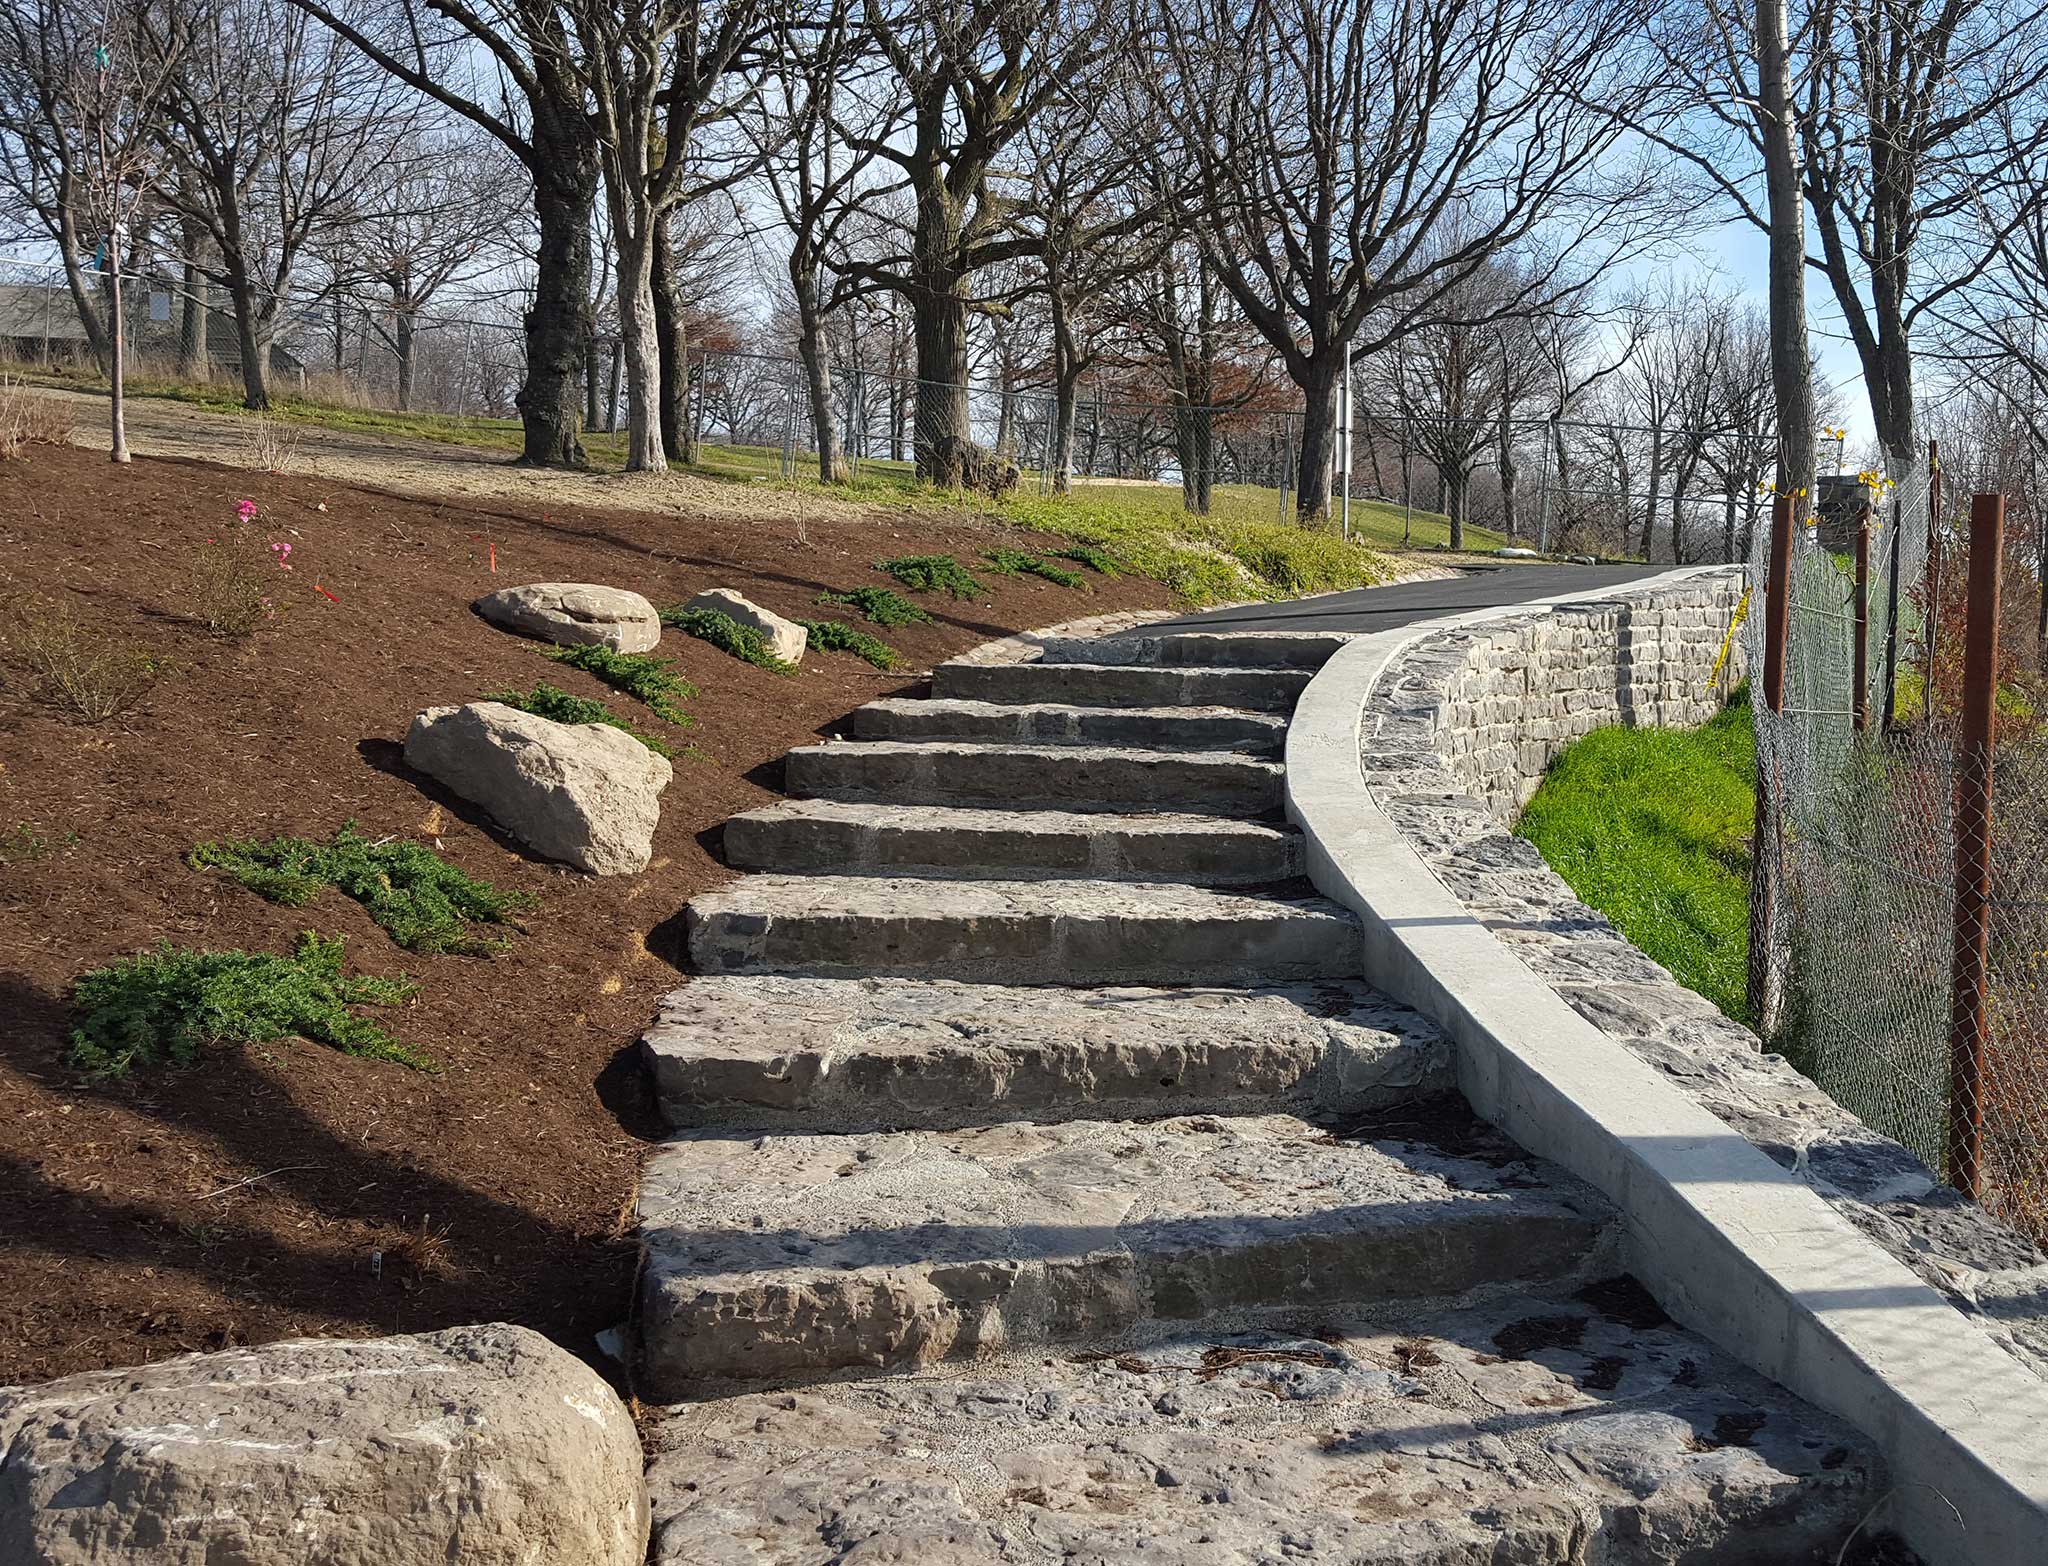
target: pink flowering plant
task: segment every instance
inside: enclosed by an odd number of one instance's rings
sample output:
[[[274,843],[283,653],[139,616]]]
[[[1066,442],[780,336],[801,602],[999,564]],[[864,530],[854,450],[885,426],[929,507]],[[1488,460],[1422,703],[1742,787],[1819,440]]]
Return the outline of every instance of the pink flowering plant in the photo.
[[[251,499],[238,502],[234,521],[199,544],[189,582],[192,614],[215,636],[234,640],[250,636],[260,624],[275,617],[278,608],[267,589],[263,562],[266,556],[288,572],[291,544],[271,541],[266,552],[251,525],[258,510]]]

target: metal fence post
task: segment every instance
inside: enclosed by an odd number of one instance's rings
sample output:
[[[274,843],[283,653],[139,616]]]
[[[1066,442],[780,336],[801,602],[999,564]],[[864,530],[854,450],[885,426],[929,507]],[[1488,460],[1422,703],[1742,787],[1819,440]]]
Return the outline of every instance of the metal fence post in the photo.
[[[1776,920],[1780,858],[1780,808],[1772,770],[1766,761],[1766,747],[1760,746],[1755,788],[1755,825],[1752,843],[1750,916],[1748,934],[1748,1003],[1753,1027],[1767,1041],[1779,1030],[1781,992],[1777,981]],[[1790,620],[1793,543],[1793,504],[1790,496],[1780,494],[1774,498],[1765,603],[1763,705],[1775,717],[1782,715],[1785,701],[1785,669]]]
[[[1968,1197],[1977,1197],[1983,1117],[1982,1085],[1988,1011],[1989,945],[1992,881],[1992,794],[2004,502],[2001,493],[1979,493],[1972,496],[1963,711],[1957,750],[1954,799],[1955,881],[1947,1157],[1949,1183]]]
[[[1871,511],[1870,503],[1866,500],[1859,512],[1854,547],[1854,567],[1852,708],[1856,733],[1867,733],[1870,725],[1869,702],[1869,634]]]

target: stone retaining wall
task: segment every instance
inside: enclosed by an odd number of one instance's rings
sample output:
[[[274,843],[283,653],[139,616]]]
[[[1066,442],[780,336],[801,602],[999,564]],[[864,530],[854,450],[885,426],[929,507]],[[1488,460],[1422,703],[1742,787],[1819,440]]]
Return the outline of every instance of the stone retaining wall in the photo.
[[[1714,715],[1743,673],[1740,640],[1729,631],[1743,592],[1741,572],[1734,570],[1642,595],[1523,614],[1432,637],[1394,672],[1410,696],[1434,702],[1439,753],[1465,790],[1509,822],[1533,794],[1549,762],[1567,743],[1595,729],[1615,725],[1694,726]]]

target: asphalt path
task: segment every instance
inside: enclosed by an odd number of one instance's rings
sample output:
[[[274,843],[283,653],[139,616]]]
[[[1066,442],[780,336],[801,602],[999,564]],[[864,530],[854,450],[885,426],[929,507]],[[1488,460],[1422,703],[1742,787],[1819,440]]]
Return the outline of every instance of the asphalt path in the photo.
[[[1381,631],[1470,610],[1507,606],[1565,595],[1595,592],[1668,571],[1671,567],[1636,564],[1594,565],[1537,564],[1465,567],[1454,578],[1405,582],[1297,599],[1214,610],[1165,621],[1147,622],[1131,634],[1155,635],[1165,631],[1340,631],[1360,634]]]

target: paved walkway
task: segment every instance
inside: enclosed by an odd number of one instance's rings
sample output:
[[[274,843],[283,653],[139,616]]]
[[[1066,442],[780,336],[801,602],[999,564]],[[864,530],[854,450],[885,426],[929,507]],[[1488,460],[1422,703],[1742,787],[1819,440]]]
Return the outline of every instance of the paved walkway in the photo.
[[[1593,566],[1557,565],[1475,566],[1462,568],[1456,578],[1401,583],[1271,603],[1246,605],[1145,624],[1141,629],[1147,636],[1170,630],[1235,631],[1315,630],[1367,634],[1450,614],[1533,601],[1571,593],[1598,591],[1672,569],[1635,563]]]

